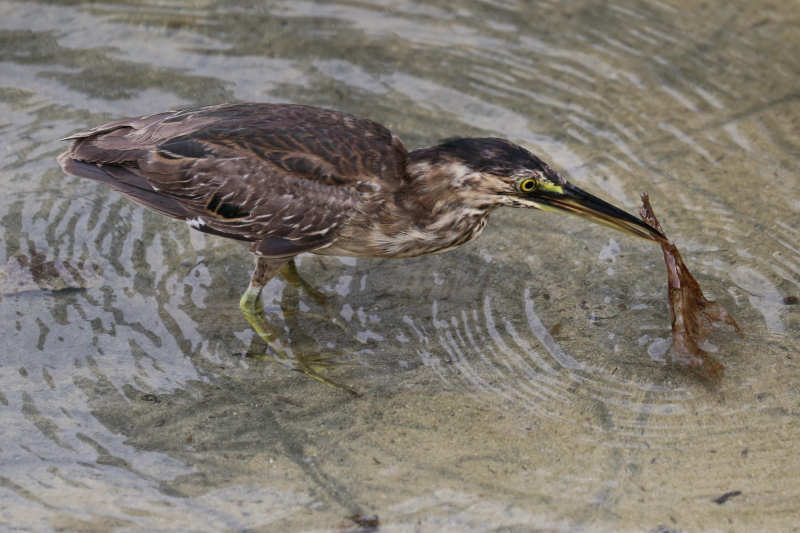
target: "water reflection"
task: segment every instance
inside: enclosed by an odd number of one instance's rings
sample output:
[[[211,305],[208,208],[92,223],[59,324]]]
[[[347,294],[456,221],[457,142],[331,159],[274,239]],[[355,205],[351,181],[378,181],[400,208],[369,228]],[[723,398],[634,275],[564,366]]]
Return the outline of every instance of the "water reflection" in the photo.
[[[41,529],[159,529],[179,523],[202,530],[280,527],[285,530],[336,527],[353,512],[377,512],[386,528],[414,524],[550,524],[552,528],[652,529],[673,515],[676,529],[707,529],[708,501],[729,489],[745,494],[724,508],[770,511],[760,526],[783,526],[800,491],[792,444],[797,436],[797,337],[800,288],[800,205],[797,200],[797,147],[796,30],[785,7],[722,3],[704,6],[658,2],[613,5],[503,2],[428,3],[364,2],[192,3],[65,5],[59,2],[0,2],[0,131],[5,149],[0,174],[6,193],[0,200],[0,317],[6,349],[0,356],[0,402],[4,431],[0,446],[0,484],[6,523]],[[54,163],[59,137],[105,120],[188,104],[231,100],[288,101],[335,107],[386,122],[413,147],[452,135],[505,135],[550,159],[584,187],[633,210],[641,190],[648,190],[665,225],[710,296],[723,302],[745,327],[745,340],[716,339],[728,373],[721,391],[710,391],[663,365],[669,329],[661,255],[652,247],[568,217],[517,211],[497,212],[480,241],[450,254],[402,261],[360,261],[307,257],[298,264],[303,275],[327,294],[348,331],[333,327],[316,301],[275,279],[263,297],[293,351],[334,351],[344,364],[336,375],[367,394],[356,403],[277,364],[243,356],[260,348],[236,306],[252,265],[246,250],[154,215],[93,184],[62,175]],[[36,256],[52,275],[44,283],[31,267]],[[660,507],[640,503],[641,494],[657,495]]]

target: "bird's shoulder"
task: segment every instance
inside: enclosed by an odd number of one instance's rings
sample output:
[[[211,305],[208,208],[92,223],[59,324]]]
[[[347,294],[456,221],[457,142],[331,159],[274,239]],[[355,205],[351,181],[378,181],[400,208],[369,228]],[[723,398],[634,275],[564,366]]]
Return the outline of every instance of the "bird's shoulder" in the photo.
[[[292,178],[311,181],[321,185],[356,187],[367,190],[393,189],[401,185],[406,178],[407,152],[401,140],[387,128],[376,122],[336,111],[307,106],[287,104],[231,104],[184,110],[138,118],[126,124],[111,123],[109,132],[98,135],[98,139],[106,143],[129,143],[119,148],[136,151],[143,148],[146,153],[138,153],[139,166],[145,171],[152,170],[155,175],[164,174],[170,168],[176,169],[199,164],[205,167],[224,164],[227,159],[249,160],[253,166],[261,167],[266,179]]]
[[[162,176],[168,168],[177,169],[197,164],[200,159],[207,165],[233,158],[250,159],[270,168],[275,176],[287,175],[324,184],[390,189],[400,186],[406,180],[407,151],[401,140],[386,127],[376,122],[338,111],[309,106],[289,104],[244,103],[191,108],[119,120],[69,136],[65,140],[75,140],[81,159],[106,164],[124,164],[137,166],[146,172],[151,169]]]

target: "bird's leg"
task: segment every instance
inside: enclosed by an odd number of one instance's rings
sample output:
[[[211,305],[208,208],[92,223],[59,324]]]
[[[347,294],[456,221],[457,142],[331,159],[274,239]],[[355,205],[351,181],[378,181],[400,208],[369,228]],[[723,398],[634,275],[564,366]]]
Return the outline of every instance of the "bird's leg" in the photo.
[[[286,262],[267,259],[259,257],[248,288],[240,299],[240,307],[248,321],[259,336],[281,359],[290,360],[266,319],[261,300],[261,295],[263,288],[270,279],[285,267]],[[322,354],[312,355],[306,355],[296,354],[294,358],[296,362],[296,369],[316,380],[331,386],[343,389],[355,396],[361,396],[358,392],[348,386],[337,382],[323,376],[318,372],[317,368],[330,366],[330,362]]]
[[[301,289],[304,291],[319,304],[323,306],[327,306],[328,302],[327,296],[318,290],[305,280],[302,278],[297,269],[294,259],[293,258],[281,266],[280,273],[284,280],[296,288]]]
[[[266,284],[281,268],[284,263],[283,261],[278,262],[259,257],[248,288],[240,299],[240,307],[246,318],[258,335],[271,347],[277,342],[277,338],[266,319],[261,301],[261,295],[263,288]]]
[[[311,313],[302,313],[305,315],[330,321],[345,332],[352,333],[348,327],[340,320],[338,312],[331,306],[329,299],[325,294],[314,287],[301,276],[297,269],[294,259],[293,258],[281,266],[280,273],[285,281],[297,289],[305,292],[318,304],[324,308],[326,314],[322,315]]]

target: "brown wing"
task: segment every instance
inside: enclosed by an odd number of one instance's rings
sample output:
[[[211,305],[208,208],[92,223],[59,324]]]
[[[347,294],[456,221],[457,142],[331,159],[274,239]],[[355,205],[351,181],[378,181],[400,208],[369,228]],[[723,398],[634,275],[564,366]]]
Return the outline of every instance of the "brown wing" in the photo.
[[[137,201],[167,215],[186,220],[196,229],[254,243],[253,252],[268,256],[288,256],[326,246],[335,240],[338,231],[358,207],[361,192],[397,189],[405,179],[406,151],[399,139],[382,125],[338,112],[305,106],[272,104],[234,104],[158,114],[115,122],[67,138],[75,141],[72,147],[58,158],[65,172],[105,182]]]

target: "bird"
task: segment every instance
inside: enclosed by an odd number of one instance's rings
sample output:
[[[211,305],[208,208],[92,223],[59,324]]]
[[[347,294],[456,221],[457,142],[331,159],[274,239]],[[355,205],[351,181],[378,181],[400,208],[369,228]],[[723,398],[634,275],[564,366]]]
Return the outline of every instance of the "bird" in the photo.
[[[57,158],[64,173],[101,182],[134,201],[166,216],[185,221],[194,230],[249,243],[256,262],[250,282],[240,301],[241,310],[257,335],[277,353],[284,355],[276,334],[267,320],[261,302],[262,289],[278,272],[289,281],[300,281],[293,258],[304,253],[323,255],[380,258],[407,258],[448,251],[475,239],[484,229],[493,210],[505,207],[572,213],[646,240],[662,242],[664,234],[638,218],[574,185],[527,149],[506,139],[453,137],[432,146],[408,151],[398,136],[379,123],[343,112],[304,105],[276,103],[234,103],[181,109],[113,121],[63,138],[73,144]],[[298,369],[315,379],[358,395],[354,389],[325,377],[318,369],[321,359],[296,357]]]

